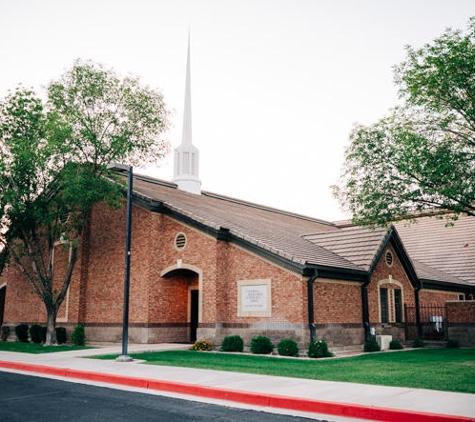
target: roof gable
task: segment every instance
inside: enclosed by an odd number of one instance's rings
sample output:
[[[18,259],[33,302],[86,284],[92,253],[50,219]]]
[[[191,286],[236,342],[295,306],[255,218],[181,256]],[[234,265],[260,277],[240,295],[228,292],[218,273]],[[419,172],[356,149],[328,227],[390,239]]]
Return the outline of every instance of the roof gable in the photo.
[[[460,216],[453,226],[446,226],[446,219],[439,219],[435,217],[427,217],[417,218],[415,225],[402,222],[395,224],[409,254],[414,261],[419,263],[418,268],[421,278],[434,279],[442,278],[448,282],[464,282],[475,286],[475,218],[468,216]]]

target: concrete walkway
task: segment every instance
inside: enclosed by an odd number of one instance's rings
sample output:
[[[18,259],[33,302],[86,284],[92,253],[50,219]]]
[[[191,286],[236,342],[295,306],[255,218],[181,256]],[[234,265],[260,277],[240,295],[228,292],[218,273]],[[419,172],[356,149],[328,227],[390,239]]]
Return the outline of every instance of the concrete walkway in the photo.
[[[120,344],[94,349],[42,354],[38,355],[0,351],[0,371],[13,371],[111,387],[202,401],[236,407],[254,408],[258,410],[303,416],[310,418],[337,421],[415,421],[419,422],[458,421],[475,421],[475,395],[418,389],[385,387],[359,384],[299,379],[186,368],[144,365],[139,362],[122,362],[87,359],[88,355],[121,354]],[[128,352],[185,349],[189,345],[166,344],[154,345],[129,345]]]

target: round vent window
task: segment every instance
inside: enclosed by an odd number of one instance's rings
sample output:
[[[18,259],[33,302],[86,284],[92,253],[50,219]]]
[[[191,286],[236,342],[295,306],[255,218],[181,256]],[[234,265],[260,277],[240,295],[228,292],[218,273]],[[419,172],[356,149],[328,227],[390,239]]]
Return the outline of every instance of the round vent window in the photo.
[[[393,264],[393,257],[392,252],[388,250],[385,255],[385,261],[387,265],[391,267]]]
[[[181,250],[182,250],[186,247],[187,239],[185,234],[183,233],[178,233],[175,238],[175,245],[176,249]]]

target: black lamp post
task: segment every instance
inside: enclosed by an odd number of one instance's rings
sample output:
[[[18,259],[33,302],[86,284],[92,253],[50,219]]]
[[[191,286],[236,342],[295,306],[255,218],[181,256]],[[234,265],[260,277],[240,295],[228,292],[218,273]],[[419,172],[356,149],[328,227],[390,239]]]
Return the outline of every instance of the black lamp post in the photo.
[[[128,354],[128,337],[129,315],[129,301],[130,279],[130,268],[131,246],[132,211],[133,172],[133,167],[131,166],[115,163],[108,164],[108,169],[124,172],[128,172],[127,197],[126,220],[126,231],[125,254],[124,281],[123,315],[122,348],[122,354],[115,360],[122,362],[129,362],[133,360]]]

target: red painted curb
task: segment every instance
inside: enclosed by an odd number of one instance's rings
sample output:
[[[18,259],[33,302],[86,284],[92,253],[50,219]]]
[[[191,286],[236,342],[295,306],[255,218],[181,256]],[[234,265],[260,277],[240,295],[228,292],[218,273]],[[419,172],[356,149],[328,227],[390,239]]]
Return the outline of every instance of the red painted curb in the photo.
[[[271,407],[346,417],[351,418],[357,418],[378,421],[397,422],[401,421],[410,422],[475,422],[475,418],[460,416],[438,414],[360,405],[298,398],[222,389],[204,386],[167,381],[141,378],[103,373],[14,362],[0,361],[0,367],[21,371],[32,372],[70,378],[80,379],[148,389],[231,401],[265,407]]]

